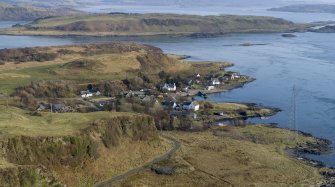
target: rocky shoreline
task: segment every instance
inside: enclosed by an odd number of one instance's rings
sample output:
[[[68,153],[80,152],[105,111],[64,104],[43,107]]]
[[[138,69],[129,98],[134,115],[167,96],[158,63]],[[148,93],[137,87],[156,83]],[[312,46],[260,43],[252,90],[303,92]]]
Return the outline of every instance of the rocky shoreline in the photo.
[[[316,137],[309,133],[304,132],[296,130],[289,129],[287,130],[293,131],[300,135],[307,137],[311,137],[315,139],[315,142],[308,142],[301,144],[295,148],[289,149],[287,151],[289,155],[305,163],[310,166],[318,168],[320,171],[320,175],[324,177],[324,181],[320,182],[317,186],[324,187],[335,187],[335,168],[326,166],[323,162],[316,160],[311,159],[306,157],[307,154],[314,155],[320,155],[329,153],[333,149],[331,146],[332,142],[330,140]],[[245,85],[256,80],[255,78],[248,77],[248,79],[246,82],[228,85],[225,89],[215,90],[215,92],[204,93],[209,94],[220,93],[243,87]],[[283,110],[273,107],[267,107],[273,110],[273,113],[266,116],[250,116],[247,118],[258,117],[267,117],[275,115]],[[269,127],[276,128],[281,128],[274,124],[268,124]],[[258,104],[248,103],[248,104],[256,106]],[[240,104],[246,104],[245,102]]]
[[[324,179],[324,180],[317,184],[320,187],[334,187],[335,185],[335,168],[326,166],[322,161],[320,161],[308,158],[306,155],[319,155],[326,154],[333,150],[333,147],[331,147],[332,142],[330,140],[316,137],[309,133],[306,133],[302,131],[300,131],[288,129],[289,130],[295,132],[299,135],[301,135],[307,137],[311,137],[315,139],[317,141],[313,142],[306,142],[297,146],[298,147],[292,148],[287,150],[288,155],[303,162],[308,165],[309,165],[318,169],[320,174]],[[275,125],[271,125],[268,127],[280,128]]]
[[[317,185],[323,187],[335,187],[335,168],[326,166],[323,162],[316,160],[311,159],[306,157],[307,154],[314,155],[320,155],[329,153],[334,148],[330,146],[332,143],[330,140],[313,136],[312,134],[297,130],[287,129],[293,131],[300,135],[307,137],[311,137],[315,139],[315,142],[306,142],[294,148],[288,149],[287,152],[290,156],[303,162],[306,164],[319,169],[320,175],[325,179]],[[242,83],[240,82],[235,84],[231,84],[222,89],[211,91],[203,92],[206,94],[211,94],[220,93],[232,90],[237,88],[241,88],[245,85],[256,80],[255,78],[248,77],[248,80]],[[273,107],[268,107],[274,112],[266,116],[249,116],[246,118],[259,117],[267,117],[275,115],[283,110]],[[268,127],[273,128],[282,128],[277,126],[277,124],[268,124]],[[243,104],[247,104],[251,105],[258,106],[257,104],[251,103],[240,103]],[[187,57],[190,58],[190,56]]]

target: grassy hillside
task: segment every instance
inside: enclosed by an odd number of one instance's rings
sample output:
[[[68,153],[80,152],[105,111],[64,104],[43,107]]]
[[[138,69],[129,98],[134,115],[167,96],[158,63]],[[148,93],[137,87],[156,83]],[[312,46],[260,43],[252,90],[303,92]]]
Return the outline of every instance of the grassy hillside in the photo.
[[[120,81],[126,79],[139,78],[144,79],[144,74],[147,83],[153,85],[157,84],[161,79],[158,74],[162,71],[168,73],[171,77],[178,73],[181,78],[191,76],[196,72],[204,74],[222,72],[219,67],[230,65],[229,63],[216,63],[204,62],[199,65],[196,63],[189,63],[180,61],[163,53],[161,49],[151,46],[134,43],[109,43],[107,44],[73,45],[68,46],[48,47],[23,48],[19,49],[4,49],[0,50],[0,67],[0,82],[2,86],[0,89],[0,93],[12,93],[16,87],[29,85],[32,81],[44,80],[42,81],[55,80],[62,80],[69,81],[68,84],[81,83],[102,83],[109,80],[116,81]],[[135,81],[134,85],[141,87],[143,83],[139,83]]]
[[[29,6],[14,6],[2,3],[0,3],[0,21],[4,21],[10,20],[8,21],[25,20],[34,20],[36,19],[49,17],[56,16],[61,16],[80,15],[85,13],[79,11],[66,8],[40,8]]]
[[[56,7],[54,6],[61,7],[74,7],[80,5],[85,5],[92,4],[100,2],[100,0],[94,1],[94,3],[90,0],[56,0],[58,1],[50,0],[1,0],[4,2],[9,4],[18,5],[31,5],[39,7]]]
[[[2,150],[0,156],[0,182],[2,186],[56,186],[60,183],[70,186],[90,186],[122,172],[147,162],[167,151],[170,146],[168,143],[159,139],[154,122],[150,117],[136,114],[104,112],[99,112],[82,114],[78,113],[64,114],[56,114],[44,113],[40,116],[31,116],[27,111],[13,107],[6,107],[1,105],[0,116],[0,143]]]
[[[75,16],[60,18],[50,18],[37,21],[23,27],[12,29],[2,30],[0,33],[12,34],[23,35],[21,34],[32,35],[91,35],[95,36],[112,35],[157,35],[161,34],[186,35],[211,35],[238,32],[286,32],[299,29],[300,26],[288,21],[282,19],[269,17],[245,16],[206,16],[186,15],[164,14],[107,14],[105,15]]]
[[[187,133],[183,132],[175,132],[169,133],[177,138],[183,143],[182,149],[169,161],[163,162],[152,167],[152,169],[128,178],[113,186],[197,186],[258,186],[262,187],[297,186],[315,186],[321,177],[317,169],[303,164],[302,162],[288,156],[285,149],[304,142],[313,142],[313,138],[300,136],[296,139],[293,139],[294,133],[287,130],[266,127],[261,125],[241,127],[224,127],[204,132]],[[162,171],[163,167],[167,171],[172,170],[172,175],[157,174],[156,171]]]

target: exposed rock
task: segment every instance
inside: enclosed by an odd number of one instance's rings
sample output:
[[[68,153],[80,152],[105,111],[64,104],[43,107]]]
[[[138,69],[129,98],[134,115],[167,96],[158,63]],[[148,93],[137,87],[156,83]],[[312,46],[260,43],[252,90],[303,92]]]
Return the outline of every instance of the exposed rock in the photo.
[[[327,152],[331,150],[330,143],[331,145],[331,141],[324,139],[317,139],[317,141],[315,142],[309,142],[302,144],[295,148],[295,152],[297,155],[306,154],[312,154],[319,155]]]
[[[172,175],[174,174],[174,170],[173,167],[168,166],[164,166],[158,167],[160,166],[155,166],[151,168],[153,172],[154,171],[156,174],[161,175]]]
[[[309,31],[313,32],[326,33],[334,33],[335,31],[335,25],[329,25],[322,27],[318,29],[312,29]]]

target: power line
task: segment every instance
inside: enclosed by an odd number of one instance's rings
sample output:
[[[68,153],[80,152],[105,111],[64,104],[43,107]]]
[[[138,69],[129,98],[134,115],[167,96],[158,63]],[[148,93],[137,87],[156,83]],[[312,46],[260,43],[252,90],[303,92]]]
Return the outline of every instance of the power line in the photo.
[[[293,137],[294,141],[297,137],[296,130],[297,132],[297,111],[296,98],[298,94],[297,88],[296,85],[293,85],[292,92],[291,100],[290,117],[290,130],[291,128],[294,132],[295,130]]]

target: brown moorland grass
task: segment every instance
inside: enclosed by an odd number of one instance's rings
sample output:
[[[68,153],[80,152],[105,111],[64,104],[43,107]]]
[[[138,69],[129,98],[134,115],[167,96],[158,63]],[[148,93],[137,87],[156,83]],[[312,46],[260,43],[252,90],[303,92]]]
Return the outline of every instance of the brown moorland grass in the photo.
[[[222,73],[221,67],[227,67],[232,65],[226,62],[189,62],[181,61],[170,55],[164,54],[162,50],[155,47],[133,43],[109,43],[106,44],[70,45],[66,46],[26,48],[22,49],[8,49],[0,50],[1,56],[5,63],[4,65],[0,65],[0,85],[1,83],[0,93],[10,94],[16,87],[28,85],[33,81],[44,80],[63,80],[76,81],[79,83],[95,82],[101,80],[118,80],[129,79],[134,77],[141,73],[147,76],[156,84],[161,81],[157,74],[163,70],[173,76],[179,76],[185,79],[193,76],[195,72],[205,75],[220,72]],[[50,60],[41,58],[39,62],[35,61],[30,61],[31,58],[36,58],[36,54],[57,54],[55,58]]]
[[[85,163],[85,168],[76,168],[75,171],[71,168],[58,168],[57,173],[58,177],[61,181],[69,186],[74,186],[89,187],[93,186],[98,183],[107,179],[120,174],[129,170],[140,166],[167,152],[171,147],[170,143],[165,141],[149,142],[132,142],[126,139],[121,139],[122,143],[118,146],[110,149],[100,146],[98,151],[101,156],[93,162],[89,162]]]
[[[82,113],[67,113],[58,114],[44,113],[40,116],[32,116],[25,110],[8,106],[0,105],[0,143],[7,146],[6,142],[15,138],[17,143],[16,151],[24,152],[24,146],[32,146],[37,149],[47,145],[51,147],[59,145],[47,139],[52,139],[57,142],[57,138],[62,141],[62,138],[66,139],[68,137],[79,138],[81,134],[86,132],[85,130],[94,123],[98,123],[102,119],[108,119],[128,117],[131,119],[137,117],[142,117],[138,114],[107,112],[99,112],[80,114]],[[99,182],[123,172],[142,165],[161,155],[170,149],[170,143],[162,140],[135,140],[126,136],[120,138],[118,146],[106,147],[101,141],[101,135],[96,131],[92,138],[96,141],[97,150],[95,154],[100,155],[95,159],[84,160],[79,166],[74,167],[70,167],[66,165],[47,165],[49,174],[52,174],[55,179],[69,186],[91,186]],[[3,169],[20,167],[14,160],[9,161],[5,153],[0,153],[0,168]],[[52,164],[52,159],[56,160],[60,159],[58,154],[49,154],[53,150],[48,149],[47,156],[41,164],[51,162]],[[27,163],[37,158],[27,158],[17,156],[18,160],[27,159]],[[24,153],[31,157],[39,150],[30,150],[29,153]],[[26,137],[24,141],[20,142],[20,136]],[[64,143],[64,149],[70,147]],[[132,124],[141,126],[135,128],[142,128],[141,124]],[[45,136],[45,142],[38,142],[43,140]],[[41,143],[38,145],[31,145],[35,143]],[[14,180],[15,176],[9,179]],[[72,155],[62,155],[68,157]],[[113,126],[118,124],[109,124]],[[150,132],[141,132],[145,134]]]
[[[244,117],[240,115],[241,112],[246,115],[245,117],[250,116],[255,116],[259,115],[264,116],[272,115],[277,112],[278,109],[262,107],[252,104],[235,103],[219,102],[200,102],[200,105],[203,110],[205,104],[209,104],[213,107],[207,110],[210,110],[208,111],[211,115],[214,113],[219,113],[224,112],[225,117],[233,118]]]
[[[313,138],[303,137],[292,139],[293,133],[287,130],[274,128],[270,128],[259,125],[242,128],[238,127],[230,127],[229,130],[221,129],[216,129],[211,131],[191,133],[179,132],[174,132],[168,133],[179,139],[183,144],[182,148],[172,160],[171,163],[181,163],[177,160],[182,160],[192,166],[194,170],[183,171],[176,172],[172,175],[159,175],[149,170],[131,177],[119,182],[116,186],[218,186],[258,186],[262,187],[293,186],[312,186],[321,180],[318,170],[288,156],[285,149],[289,147],[293,147],[302,142],[314,141]],[[181,164],[173,164],[173,168],[179,168]]]

